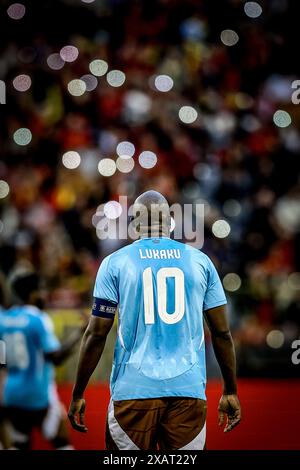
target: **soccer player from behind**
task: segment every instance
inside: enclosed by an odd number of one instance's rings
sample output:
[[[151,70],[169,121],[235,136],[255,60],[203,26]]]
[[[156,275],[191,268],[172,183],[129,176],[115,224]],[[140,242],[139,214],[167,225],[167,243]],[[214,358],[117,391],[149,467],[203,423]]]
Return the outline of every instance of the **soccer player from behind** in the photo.
[[[0,317],[0,339],[4,341],[6,348],[6,359],[5,378],[2,392],[3,396],[4,414],[12,430],[11,437],[14,447],[20,449],[29,449],[31,445],[31,433],[34,427],[40,428],[45,438],[57,449],[71,449],[66,428],[63,424],[63,416],[60,403],[56,394],[54,379],[54,370],[53,365],[59,365],[71,354],[82,333],[82,329],[78,330],[61,345],[54,334],[52,321],[48,315],[37,307],[41,302],[38,277],[34,272],[25,272],[17,273],[11,283],[12,292],[17,300],[17,304],[8,309],[2,311]]]
[[[112,254],[103,260],[97,275],[94,291],[94,302],[90,321],[82,341],[76,381],[68,414],[72,425],[78,431],[87,432],[84,418],[85,408],[84,391],[104,349],[106,337],[114,322],[114,315],[118,310],[118,330],[111,379],[111,399],[108,411],[106,437],[107,450],[174,450],[185,449],[202,450],[205,444],[206,399],[205,395],[206,373],[203,317],[205,317],[211,332],[214,350],[223,376],[224,388],[219,404],[219,424],[223,426],[226,415],[225,432],[231,431],[241,420],[241,411],[237,394],[235,352],[226,314],[226,298],[217,272],[211,260],[202,252],[190,246],[170,239],[170,211],[167,201],[161,194],[154,191],[147,191],[138,197],[134,205],[135,223],[140,239]]]

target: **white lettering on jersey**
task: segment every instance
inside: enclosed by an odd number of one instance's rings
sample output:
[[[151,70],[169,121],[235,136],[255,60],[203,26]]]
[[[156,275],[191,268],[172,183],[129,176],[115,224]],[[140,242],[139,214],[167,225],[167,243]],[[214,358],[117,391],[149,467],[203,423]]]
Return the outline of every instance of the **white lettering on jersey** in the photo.
[[[139,249],[139,254],[141,259],[175,259],[173,258],[179,259],[181,258],[181,254],[179,249],[161,249],[163,250],[155,249]]]

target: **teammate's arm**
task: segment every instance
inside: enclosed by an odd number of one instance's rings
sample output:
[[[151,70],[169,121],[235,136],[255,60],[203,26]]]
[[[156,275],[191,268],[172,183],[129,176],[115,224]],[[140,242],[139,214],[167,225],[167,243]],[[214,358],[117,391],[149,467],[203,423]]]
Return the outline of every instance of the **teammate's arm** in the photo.
[[[209,309],[204,312],[205,318],[211,333],[213,347],[218,363],[220,367],[224,383],[223,395],[220,400],[218,409],[219,411],[219,425],[223,426],[225,415],[227,415],[227,422],[223,432],[229,432],[241,421],[241,409],[237,393],[236,370],[236,362],[234,345],[230,331],[226,310],[226,306],[222,305],[214,308]]]
[[[79,327],[75,332],[71,334],[67,340],[63,342],[57,350],[45,353],[45,359],[51,362],[56,366],[61,364],[73,353],[74,349],[82,336],[84,329]]]
[[[69,409],[68,416],[72,426],[76,430],[80,432],[87,432],[87,428],[84,421],[85,406],[85,402],[83,395],[89,380],[97,365],[101,357],[105,344],[107,336],[113,324],[114,320],[113,318],[104,318],[96,316],[91,316],[89,323],[82,340],[81,346],[77,373],[75,385],[73,390],[72,399]],[[77,420],[77,416],[78,414],[79,422]]]

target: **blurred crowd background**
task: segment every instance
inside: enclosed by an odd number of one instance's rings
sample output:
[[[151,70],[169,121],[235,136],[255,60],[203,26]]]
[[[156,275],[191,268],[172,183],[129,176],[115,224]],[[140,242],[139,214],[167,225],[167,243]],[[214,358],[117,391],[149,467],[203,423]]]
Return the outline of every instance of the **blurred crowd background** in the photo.
[[[95,215],[99,205],[126,195],[131,203],[139,193],[151,188],[162,192],[171,203],[205,203],[205,239],[203,249],[215,262],[228,295],[230,315],[239,357],[239,374],[257,376],[297,375],[297,367],[291,363],[291,342],[300,335],[300,159],[300,108],[291,102],[293,81],[300,77],[299,65],[291,58],[291,49],[295,48],[297,29],[296,3],[291,0],[273,0],[253,2],[238,0],[44,0],[40,2],[27,1],[16,7],[12,1],[2,1],[0,8],[0,79],[6,83],[6,104],[0,106],[0,268],[7,277],[16,268],[33,266],[39,273],[47,291],[46,309],[73,309],[89,307],[95,275],[101,259],[125,243],[99,239]],[[135,146],[134,156],[129,155],[133,145],[122,144],[125,151],[116,155],[119,142],[129,142]],[[211,365],[211,351],[208,347],[208,360]]]

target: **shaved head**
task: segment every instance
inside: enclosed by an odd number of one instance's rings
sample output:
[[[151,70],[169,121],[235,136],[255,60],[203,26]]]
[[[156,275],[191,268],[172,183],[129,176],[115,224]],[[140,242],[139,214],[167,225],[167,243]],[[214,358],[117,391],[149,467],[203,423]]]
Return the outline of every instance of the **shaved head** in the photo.
[[[148,237],[169,236],[170,232],[170,210],[169,205],[165,197],[160,193],[154,190],[150,190],[143,193],[135,200],[133,208],[133,214],[136,230],[141,237]]]

